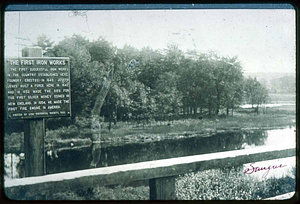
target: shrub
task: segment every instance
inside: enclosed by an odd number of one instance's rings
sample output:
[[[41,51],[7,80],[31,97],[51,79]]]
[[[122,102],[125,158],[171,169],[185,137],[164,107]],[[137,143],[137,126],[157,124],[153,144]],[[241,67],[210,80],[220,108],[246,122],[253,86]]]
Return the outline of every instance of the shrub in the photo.
[[[245,176],[240,166],[239,168],[234,168],[230,170],[214,169],[198,172],[194,172],[182,175],[179,176],[176,180],[176,195],[178,200],[259,200],[290,192],[295,191],[295,178],[288,176],[278,179],[274,178],[270,178],[265,181],[260,181],[254,178]]]

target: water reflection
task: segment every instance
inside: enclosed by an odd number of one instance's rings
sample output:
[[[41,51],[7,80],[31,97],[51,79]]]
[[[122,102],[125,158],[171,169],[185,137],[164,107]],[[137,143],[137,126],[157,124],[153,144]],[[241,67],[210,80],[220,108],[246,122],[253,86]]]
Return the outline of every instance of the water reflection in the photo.
[[[143,143],[127,144],[120,146],[102,146],[98,143],[94,144],[90,147],[63,149],[53,149],[47,152],[46,157],[46,164],[47,174],[79,170],[97,167],[101,167],[148,161],[155,160],[186,156],[204,154],[216,152],[235,150],[249,148],[254,148],[258,146],[271,145],[283,145],[295,147],[295,133],[293,128],[288,128],[282,129],[264,131],[262,130],[239,131],[219,133],[208,137],[198,137],[182,138],[174,140],[170,139],[149,143]],[[23,164],[19,162],[18,167],[22,169]],[[21,172],[15,177],[23,177]],[[9,167],[5,170],[9,171]]]
[[[296,166],[295,161],[296,163],[296,158],[294,157],[286,157],[288,158],[277,159],[271,160],[245,164],[243,166],[243,171],[244,171],[249,168],[250,169],[245,175],[246,177],[250,177],[255,178],[259,180],[263,180],[274,177],[275,178],[280,178],[286,176],[293,178],[295,177],[295,173],[294,171]],[[253,172],[253,167],[264,168],[264,167],[268,170],[254,171]],[[270,170],[267,168],[270,167]]]
[[[289,127],[289,128],[274,130],[270,130],[266,131],[268,136],[264,144],[266,146],[285,147],[296,148],[296,145],[295,128]]]
[[[97,165],[99,162],[101,158],[101,143],[93,143],[92,146],[92,160],[90,164],[90,168],[94,168],[98,166]]]
[[[271,170],[268,171],[267,176],[263,176],[266,172],[265,170],[256,172],[249,174],[245,174],[245,176],[255,177],[260,180],[267,179],[273,177],[278,178],[286,176],[294,177],[294,170],[296,166],[295,162],[296,158],[294,157],[289,157],[287,158],[277,159],[273,160],[258,162],[252,165],[253,167],[257,167],[261,168],[266,167],[266,168],[271,167]],[[290,128],[272,130],[264,131],[268,135],[262,146],[270,147],[287,148],[296,148],[296,137],[295,128],[289,127]],[[250,163],[242,165],[244,169],[251,168]],[[278,166],[283,164],[284,168],[273,169],[273,166]],[[252,148],[256,146],[251,146],[245,145],[245,148]]]

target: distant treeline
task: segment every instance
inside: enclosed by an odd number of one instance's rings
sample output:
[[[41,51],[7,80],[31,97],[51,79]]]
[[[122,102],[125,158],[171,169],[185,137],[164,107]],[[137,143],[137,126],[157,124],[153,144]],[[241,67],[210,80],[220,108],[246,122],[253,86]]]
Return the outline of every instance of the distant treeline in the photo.
[[[111,120],[146,120],[153,119],[160,120],[192,114],[219,114],[222,109],[228,114],[242,103],[250,103],[256,106],[263,103],[267,100],[267,89],[254,78],[244,78],[242,66],[237,57],[223,57],[213,52],[205,53],[200,53],[195,50],[184,52],[176,45],[171,44],[164,50],[154,50],[148,47],[139,50],[126,44],[121,50],[101,37],[97,40],[92,42],[79,35],[67,37],[55,46],[46,35],[40,35],[35,45],[41,46],[46,57],[70,57],[71,75],[72,118],[89,116],[94,104],[95,99],[110,69],[114,67],[114,79],[100,114]]]
[[[272,79],[270,89],[270,93],[290,93],[295,94],[296,92],[296,83],[295,76],[283,76],[281,77]]]
[[[251,78],[257,77],[258,81],[266,86],[269,92],[270,93],[289,94],[295,94],[296,92],[296,77],[295,73],[277,73],[279,72],[267,73],[260,72],[256,73],[245,73],[244,76],[253,77]]]

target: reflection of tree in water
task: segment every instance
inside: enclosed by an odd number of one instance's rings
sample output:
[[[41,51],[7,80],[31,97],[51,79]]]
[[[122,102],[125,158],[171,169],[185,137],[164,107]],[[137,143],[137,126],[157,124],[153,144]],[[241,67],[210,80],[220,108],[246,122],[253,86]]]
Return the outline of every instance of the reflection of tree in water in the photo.
[[[223,149],[228,151],[230,150],[234,150],[241,149],[243,142],[243,137],[242,133],[238,132],[228,132],[224,133],[218,133],[217,136],[219,137],[218,140],[219,147],[223,148]]]
[[[258,130],[255,130],[251,131],[247,131],[243,132],[244,136],[244,140],[246,141],[243,141],[249,145],[261,146],[265,144],[266,138],[267,140],[268,135],[266,131]]]
[[[215,150],[218,151],[216,150],[222,149],[228,151],[233,150],[244,149],[244,145],[246,144],[250,146],[252,145],[256,146],[260,146],[264,145],[268,135],[266,131],[259,130],[256,130],[252,131],[238,131],[234,132],[218,133],[214,136],[212,137],[215,137],[214,141],[218,144]],[[214,146],[213,144],[212,147]]]
[[[163,159],[187,156],[192,155],[207,154],[216,152],[237,150],[244,148],[243,144],[252,145],[263,145],[268,135],[265,131],[242,131],[219,133],[209,137],[196,137],[173,140],[164,140],[150,143],[136,144],[127,144],[120,146],[101,147],[101,145],[94,144],[94,149],[91,147],[78,150],[66,150],[58,152],[58,158],[50,159],[52,158],[47,158],[47,172],[51,173],[69,171],[83,169],[87,169],[91,167],[90,165],[93,164],[93,167],[101,167],[125,164],[140,162]],[[92,157],[92,154],[97,154],[97,156]]]
[[[88,169],[92,159],[91,152],[91,148],[82,148],[80,149],[75,149],[59,150],[58,148],[56,155],[58,156],[51,157],[51,156],[47,154],[46,157],[46,174],[58,173],[63,172],[73,171],[77,170]]]

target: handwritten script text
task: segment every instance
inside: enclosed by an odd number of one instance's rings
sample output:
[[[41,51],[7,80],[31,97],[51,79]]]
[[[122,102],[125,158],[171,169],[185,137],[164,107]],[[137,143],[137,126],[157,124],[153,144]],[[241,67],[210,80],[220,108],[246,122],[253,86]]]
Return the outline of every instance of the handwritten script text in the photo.
[[[257,167],[259,166],[255,167],[254,164],[256,163],[251,163],[250,166],[251,166],[250,168],[246,168],[244,172],[246,174],[250,174],[255,173],[261,171],[267,171],[263,174],[262,178],[263,176],[263,178],[267,176],[270,170],[275,169],[286,167],[288,165],[281,165],[283,164],[277,165],[270,165],[267,167]]]

